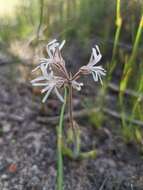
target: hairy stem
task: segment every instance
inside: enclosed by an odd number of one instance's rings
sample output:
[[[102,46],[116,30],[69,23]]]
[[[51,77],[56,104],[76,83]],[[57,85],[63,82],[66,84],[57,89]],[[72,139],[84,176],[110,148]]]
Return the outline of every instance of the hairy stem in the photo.
[[[61,109],[60,118],[59,125],[57,131],[57,148],[58,164],[57,162],[58,167],[57,182],[57,190],[63,190],[63,161],[62,148],[63,132],[63,127],[64,113],[66,104],[67,94],[67,90],[65,86],[64,101],[64,102]]]

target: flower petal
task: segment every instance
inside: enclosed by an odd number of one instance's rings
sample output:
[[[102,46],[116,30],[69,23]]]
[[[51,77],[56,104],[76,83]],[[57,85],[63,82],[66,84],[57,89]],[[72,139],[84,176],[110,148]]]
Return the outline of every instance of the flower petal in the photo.
[[[49,89],[46,94],[42,100],[42,103],[46,103],[45,102],[49,96],[51,92],[53,89],[53,87]]]
[[[59,47],[59,50],[61,50],[65,44],[65,42],[67,41],[63,40]]]
[[[62,96],[59,92],[55,86],[54,90],[57,96],[61,102],[64,102],[64,100]]]
[[[48,43],[48,46],[58,41],[55,39],[52,40],[52,41]]]
[[[46,78],[42,76],[36,78],[32,80],[31,79],[31,83],[33,83],[44,80]]]
[[[47,83],[32,83],[32,86],[47,86],[49,84]]]
[[[47,86],[41,90],[41,93],[44,93],[50,89],[51,87],[49,85]]]
[[[100,73],[101,75],[105,76],[106,75],[105,71],[98,69],[100,68],[93,67],[92,70],[94,72]]]
[[[100,81],[101,85],[103,85],[103,82],[100,74],[98,72],[97,74]]]
[[[92,75],[95,82],[99,81],[98,80],[98,77],[96,72],[92,72]]]
[[[95,48],[92,48],[92,52],[90,60],[88,65],[90,66],[94,66],[95,65],[101,60],[102,56],[100,52],[99,48],[96,44]]]
[[[32,73],[36,71],[40,68],[40,65],[37,66],[37,67],[32,70]]]

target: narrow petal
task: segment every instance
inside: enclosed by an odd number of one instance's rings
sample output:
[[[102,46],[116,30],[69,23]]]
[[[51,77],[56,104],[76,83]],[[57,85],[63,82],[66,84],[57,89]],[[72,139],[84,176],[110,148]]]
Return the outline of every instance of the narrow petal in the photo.
[[[47,47],[47,52],[50,58],[53,58],[53,54],[52,54],[50,49],[48,48]]]
[[[94,48],[92,48],[92,52],[93,52],[94,59],[90,61],[92,62],[88,63],[91,65],[95,65],[96,64],[101,60],[102,56],[103,55],[99,54],[98,55],[96,49]],[[98,52],[100,53],[100,51]],[[98,49],[99,49],[99,48],[98,47]]]
[[[101,75],[105,76],[106,74],[106,73],[100,70],[96,71]]]
[[[52,63],[52,60],[50,59],[41,58],[40,60],[40,64],[37,66],[35,66],[37,67],[33,69],[32,72],[34,72],[38,70],[39,68],[40,70],[41,65],[46,66],[44,67],[48,68],[49,64]]]
[[[97,53],[101,55],[100,50],[98,45],[95,45],[95,46]]]
[[[52,41],[47,44],[47,46],[48,46],[58,41],[55,39],[52,40]]]
[[[45,88],[41,90],[41,93],[43,93],[47,91],[51,88],[50,86],[46,86]]]
[[[104,71],[97,68],[92,68],[92,71],[95,72],[99,73],[104,76],[107,74],[104,72]]]
[[[106,73],[106,70],[101,66],[95,66],[91,67],[94,68],[105,71]]]
[[[101,85],[103,85],[103,82],[100,74],[98,72],[97,74],[100,81]]]
[[[33,72],[37,71],[40,67],[40,65],[37,66],[37,67],[32,70],[32,72]]]
[[[41,64],[40,66],[42,73],[44,77],[48,77],[49,76],[47,72],[47,70],[45,66],[46,65]]]
[[[96,72],[92,72],[92,75],[95,82],[99,81],[98,80],[98,77]]]
[[[32,86],[47,86],[49,84],[47,83],[32,83]]]
[[[65,44],[65,42],[67,41],[63,40],[59,47],[59,50],[61,50]]]
[[[41,58],[40,59],[40,63],[43,64],[49,64],[51,61],[51,59]]]
[[[33,83],[44,80],[46,78],[42,76],[36,78],[32,80],[31,79],[31,83]]]
[[[46,103],[45,102],[49,96],[52,90],[53,90],[53,86],[52,88],[50,88],[42,100],[42,103]]]
[[[61,102],[64,102],[64,100],[62,96],[59,92],[55,86],[54,90],[57,96]]]

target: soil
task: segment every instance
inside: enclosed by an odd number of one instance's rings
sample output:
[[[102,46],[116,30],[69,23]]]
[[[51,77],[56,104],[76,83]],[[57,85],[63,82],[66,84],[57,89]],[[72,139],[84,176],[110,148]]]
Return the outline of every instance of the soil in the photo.
[[[11,76],[12,71],[10,66],[2,64],[0,72],[0,143],[0,190],[56,190],[56,162],[57,158],[56,153],[56,124],[40,122],[37,118],[40,116],[43,120],[48,117],[58,116],[59,112],[59,101],[54,97],[50,97],[46,106],[41,106],[41,96],[38,91],[34,93],[30,85],[19,77],[12,77],[13,75],[17,76],[17,72]],[[108,118],[99,129],[95,128],[88,121],[86,117],[78,120],[81,131],[82,139],[82,152],[96,148],[98,154],[96,159],[91,159],[76,161],[70,159],[66,157],[64,159],[64,190],[143,190],[143,162],[141,152],[136,144],[126,144],[123,140],[120,134],[120,123],[112,118]],[[76,107],[80,108],[81,101],[76,94],[74,98]]]

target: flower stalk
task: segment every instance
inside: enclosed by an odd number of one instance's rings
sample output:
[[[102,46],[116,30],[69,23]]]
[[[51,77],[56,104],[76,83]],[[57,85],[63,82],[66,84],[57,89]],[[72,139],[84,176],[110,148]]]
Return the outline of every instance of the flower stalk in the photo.
[[[67,97],[67,89],[65,86],[64,101],[64,102],[61,109],[60,118],[59,125],[57,131],[57,151],[58,163],[57,161],[58,166],[56,167],[58,167],[57,176],[57,190],[63,190],[63,157],[62,152],[63,136],[63,126],[64,114],[66,105]]]
[[[74,149],[73,151],[76,158],[77,155],[78,157],[77,152],[78,154],[77,147],[77,143],[78,145],[77,139],[76,128],[75,127],[77,126],[74,125],[73,112],[73,91],[72,86],[73,85],[69,84],[69,95],[68,93],[69,99],[69,116],[70,126],[72,130],[73,135]]]

